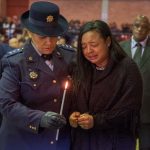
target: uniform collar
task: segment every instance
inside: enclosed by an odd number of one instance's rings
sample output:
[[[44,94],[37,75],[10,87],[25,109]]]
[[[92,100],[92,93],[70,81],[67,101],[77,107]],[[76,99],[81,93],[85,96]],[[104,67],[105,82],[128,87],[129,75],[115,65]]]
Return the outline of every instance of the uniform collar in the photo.
[[[35,50],[39,55],[40,57],[42,55],[37,48],[33,42],[31,40],[31,44]]]

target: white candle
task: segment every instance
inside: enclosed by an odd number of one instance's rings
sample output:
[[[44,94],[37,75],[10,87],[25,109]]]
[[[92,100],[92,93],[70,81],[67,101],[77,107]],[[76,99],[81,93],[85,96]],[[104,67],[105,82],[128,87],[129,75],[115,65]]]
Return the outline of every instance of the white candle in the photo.
[[[64,104],[66,93],[68,85],[68,81],[66,81],[65,85],[65,89],[64,90],[61,104],[60,113],[58,114],[62,115]],[[58,141],[59,133],[59,129],[57,129],[56,136],[56,141]]]

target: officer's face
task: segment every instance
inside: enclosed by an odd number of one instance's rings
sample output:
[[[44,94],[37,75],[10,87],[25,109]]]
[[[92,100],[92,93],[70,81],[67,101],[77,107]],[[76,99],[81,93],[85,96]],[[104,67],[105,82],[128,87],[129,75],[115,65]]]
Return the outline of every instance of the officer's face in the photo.
[[[58,37],[53,37],[41,36],[34,33],[31,33],[30,31],[30,36],[33,43],[34,44],[41,54],[48,54],[52,53],[56,46],[57,38]]]

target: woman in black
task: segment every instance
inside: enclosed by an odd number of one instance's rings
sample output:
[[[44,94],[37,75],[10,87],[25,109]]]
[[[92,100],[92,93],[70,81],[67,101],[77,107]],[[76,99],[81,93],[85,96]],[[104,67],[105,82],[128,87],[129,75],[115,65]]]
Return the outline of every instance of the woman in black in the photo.
[[[141,105],[142,95],[142,79],[136,64],[127,56],[118,44],[114,39],[108,26],[105,22],[97,20],[89,22],[82,26],[80,31],[78,43],[77,64],[77,71],[74,77],[74,87],[76,96],[73,103],[74,103],[73,112],[70,117],[70,123],[73,128],[72,141],[72,150],[135,150],[136,136],[136,131],[138,123],[138,118]]]

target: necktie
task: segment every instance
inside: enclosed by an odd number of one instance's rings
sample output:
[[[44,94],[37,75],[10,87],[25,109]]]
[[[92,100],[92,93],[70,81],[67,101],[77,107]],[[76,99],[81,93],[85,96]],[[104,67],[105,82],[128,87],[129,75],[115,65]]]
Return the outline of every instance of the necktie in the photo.
[[[45,61],[45,62],[52,71],[53,71],[54,67],[52,60],[51,62],[52,56],[52,54],[42,54],[41,56]],[[46,61],[47,60],[49,61]]]
[[[139,43],[136,44],[137,50],[136,48],[135,54],[133,58],[135,62],[139,65],[142,57],[141,58],[142,52],[142,45]]]
[[[51,60],[52,58],[52,54],[42,54],[41,57],[45,60]]]

